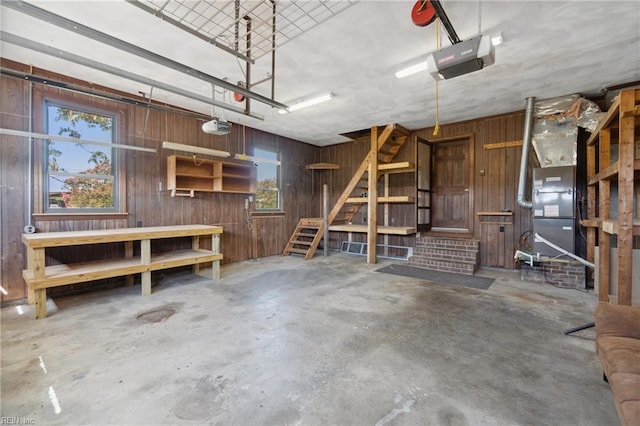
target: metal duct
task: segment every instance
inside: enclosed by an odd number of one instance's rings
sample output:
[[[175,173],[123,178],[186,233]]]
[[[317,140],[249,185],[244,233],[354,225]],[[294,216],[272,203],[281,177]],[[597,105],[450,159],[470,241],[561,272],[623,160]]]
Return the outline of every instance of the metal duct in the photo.
[[[526,100],[525,116],[523,136],[523,141],[521,159],[520,171],[518,184],[517,201],[521,208],[532,209],[532,201],[526,201],[525,197],[526,179],[529,154],[532,136],[533,121],[534,117],[534,109],[535,97],[528,97]]]

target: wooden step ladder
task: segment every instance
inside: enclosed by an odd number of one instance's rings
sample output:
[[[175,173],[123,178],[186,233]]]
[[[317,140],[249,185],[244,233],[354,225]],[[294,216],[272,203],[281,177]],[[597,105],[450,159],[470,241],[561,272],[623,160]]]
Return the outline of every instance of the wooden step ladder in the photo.
[[[312,258],[323,236],[324,228],[323,218],[303,218],[300,219],[285,248],[282,254],[284,257],[292,253],[303,254],[306,261]]]

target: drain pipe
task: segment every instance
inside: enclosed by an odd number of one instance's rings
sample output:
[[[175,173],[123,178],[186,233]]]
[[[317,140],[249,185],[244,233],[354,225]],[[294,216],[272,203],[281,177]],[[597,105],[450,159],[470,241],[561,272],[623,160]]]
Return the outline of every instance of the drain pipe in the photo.
[[[526,173],[528,166],[528,157],[531,143],[534,112],[535,97],[528,97],[526,100],[525,119],[524,124],[523,141],[521,159],[520,171],[518,184],[517,203],[523,208],[532,209],[532,202],[525,200],[526,177]]]
[[[574,254],[573,254],[544,238],[539,234],[535,232],[534,237],[536,242],[541,242],[567,256],[575,260],[592,269],[595,269],[595,264],[584,259]]]

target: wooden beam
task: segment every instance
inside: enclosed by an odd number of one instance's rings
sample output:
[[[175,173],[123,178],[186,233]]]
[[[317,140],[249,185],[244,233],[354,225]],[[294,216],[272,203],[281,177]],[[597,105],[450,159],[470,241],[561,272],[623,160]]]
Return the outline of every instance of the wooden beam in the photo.
[[[634,111],[635,107],[635,91],[624,91],[619,94],[620,103],[619,149],[618,194],[618,233],[617,237],[618,255],[617,303],[623,305],[631,305],[632,297],[632,264],[634,204],[633,200],[634,190],[634,151],[635,121],[634,115],[623,116],[625,112]]]
[[[371,133],[371,139],[370,154],[374,154],[369,164],[368,181],[368,198],[369,198],[367,215],[368,225],[368,240],[367,263],[372,264],[376,264],[377,234],[377,203],[378,193],[377,189],[378,173],[378,166],[377,153],[379,149],[390,136],[393,126],[388,125],[379,137],[377,127],[373,127]]]
[[[597,272],[599,280],[599,290],[598,288],[599,301],[603,303],[609,303],[610,285],[610,235],[601,228],[599,230],[599,259]],[[599,216],[601,220],[608,220],[610,216],[610,181],[606,180],[602,180],[598,182],[599,188]],[[609,166],[610,138],[610,131],[606,129],[600,132],[599,147],[600,167],[605,168]]]
[[[587,230],[587,251],[586,253],[588,261],[594,263],[595,259],[595,252],[596,234],[597,230],[590,226]],[[587,146],[587,181],[596,174],[596,152],[594,144]],[[587,218],[594,218],[596,215],[596,206],[595,202],[596,196],[596,190],[595,186],[587,186]]]
[[[518,147],[522,146],[523,142],[522,140],[517,140],[513,141],[503,142],[497,143],[485,144],[483,147],[484,150],[501,149],[505,148]]]

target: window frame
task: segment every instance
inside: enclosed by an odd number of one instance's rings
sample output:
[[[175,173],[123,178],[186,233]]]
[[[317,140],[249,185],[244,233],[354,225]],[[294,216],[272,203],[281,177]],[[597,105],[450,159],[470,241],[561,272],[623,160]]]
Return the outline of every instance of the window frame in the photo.
[[[282,167],[280,153],[277,149],[264,146],[254,146],[254,157],[256,166],[258,170],[256,170],[256,197],[255,212],[261,213],[276,212],[282,211],[282,195],[281,174],[282,176],[281,167]],[[275,154],[277,163],[275,164],[268,162],[264,162],[267,164],[273,164],[276,168],[276,192],[277,206],[274,208],[259,208],[257,202],[258,191],[260,190],[271,189],[269,188],[261,188],[259,185],[260,181],[258,177],[261,162],[260,158],[266,158],[260,155],[259,151],[267,152]]]
[[[114,206],[110,208],[80,208],[58,209],[49,208],[48,204],[49,176],[46,140],[34,139],[33,199],[34,203],[33,215],[40,218],[68,216],[89,217],[118,217],[122,215],[127,215],[126,196],[126,175],[125,154],[124,150],[112,148],[112,171],[114,178],[113,188],[114,194]],[[34,90],[33,108],[35,132],[39,133],[48,134],[48,106],[50,105],[108,116],[113,118],[112,135],[112,143],[117,145],[126,131],[126,110],[114,102],[105,100],[69,94],[44,87]]]

